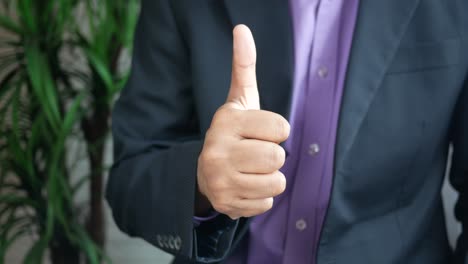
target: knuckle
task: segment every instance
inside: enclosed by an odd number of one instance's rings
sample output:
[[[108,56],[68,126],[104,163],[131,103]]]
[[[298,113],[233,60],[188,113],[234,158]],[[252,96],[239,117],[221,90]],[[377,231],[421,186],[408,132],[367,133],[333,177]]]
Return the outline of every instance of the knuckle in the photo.
[[[230,179],[230,183],[229,185],[231,188],[231,190],[234,190],[242,188],[248,184],[246,181],[247,180],[243,177],[242,177],[240,173],[235,173],[231,175],[229,181]]]
[[[212,123],[214,121],[222,120],[226,117],[224,116],[229,116],[231,111],[226,105],[223,105],[217,109],[213,117]]]
[[[237,214],[227,214],[229,218],[233,219],[231,220],[236,220],[240,218],[241,217]]]
[[[286,119],[280,115],[277,114],[275,120],[275,129],[277,137],[278,137],[279,141],[283,141],[287,139],[289,137],[290,129],[290,125]]]
[[[208,163],[213,160],[215,156],[213,152],[210,148],[204,148],[202,152],[199,157],[199,158],[202,163]]]
[[[278,160],[277,161],[280,168],[284,165],[286,157],[286,153],[283,147],[282,147],[278,145],[276,145]]]
[[[229,213],[229,211],[223,206],[221,206],[217,204],[212,204],[214,210],[217,212],[228,215]]]
[[[274,190],[275,196],[280,194],[284,192],[286,189],[287,184],[285,176],[280,172],[277,172],[276,175],[277,175],[275,181],[275,188]]]
[[[221,193],[220,196],[219,203],[220,207],[224,209],[224,211],[228,211],[228,213],[231,209],[232,199],[225,194]]]
[[[206,183],[209,187],[210,191],[216,200],[220,199],[224,193],[225,185],[226,187],[225,180],[222,174],[218,174],[215,170],[211,170],[210,173],[209,177],[206,179]]]
[[[243,111],[236,109],[231,108],[233,107],[226,106],[221,108],[222,112],[221,111],[222,115],[220,116],[222,121],[228,125],[237,124],[234,122],[238,122],[242,120],[243,116]]]
[[[206,166],[211,168],[215,167],[219,167],[219,166],[229,162],[229,157],[230,153],[226,143],[220,138],[216,139],[212,138],[205,138],[205,142],[202,151],[199,156],[199,162]]]
[[[208,149],[204,149],[200,155],[199,159],[202,164],[205,165],[212,165],[217,163],[220,156],[213,148],[206,148]]]
[[[283,166],[283,165],[285,161],[285,152],[283,148],[278,145],[274,144],[271,144],[271,150],[269,151],[270,155],[270,163],[273,169],[278,169]]]
[[[257,84],[255,79],[251,80],[245,80],[237,86],[241,89],[245,91],[252,90],[253,90],[257,89]],[[245,100],[247,98],[241,98]]]
[[[273,198],[267,198],[262,200],[262,204],[260,206],[260,210],[263,212],[265,212],[269,210],[273,207]]]
[[[220,202],[220,203],[227,204],[227,198],[226,196],[229,190],[229,185],[228,180],[224,177],[222,175],[218,175],[212,179],[211,178],[210,186],[214,195],[215,195],[216,200]]]
[[[235,76],[239,76],[244,75],[241,73],[244,73],[246,71],[250,71],[255,70],[255,68],[256,64],[254,60],[250,61],[240,61],[236,60],[235,66],[233,70],[234,70],[236,74]],[[236,72],[240,70],[242,72]]]
[[[232,145],[229,151],[229,160],[234,163],[243,161],[245,157],[245,155],[246,147],[241,143],[237,143],[237,142],[233,144]]]
[[[219,200],[215,200],[211,202],[214,209],[218,212],[225,214],[229,214],[230,212],[230,207],[225,203],[219,201]]]
[[[220,193],[222,193],[222,186],[221,182],[218,177],[212,177],[212,179],[209,179],[209,180],[208,184],[211,191],[214,197],[217,201],[220,199]]]
[[[230,108],[225,105],[224,105],[217,109],[217,110],[214,115],[211,123],[211,127],[223,127],[228,126],[231,122],[229,121],[236,117],[236,115],[234,110]]]
[[[213,208],[217,211],[221,213],[225,213],[221,205],[214,199],[213,199],[210,201]]]

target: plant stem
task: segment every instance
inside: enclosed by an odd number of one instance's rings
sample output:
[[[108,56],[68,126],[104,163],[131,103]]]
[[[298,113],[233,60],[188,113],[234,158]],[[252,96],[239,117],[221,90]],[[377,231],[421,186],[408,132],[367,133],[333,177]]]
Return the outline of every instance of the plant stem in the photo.
[[[55,237],[55,239],[49,244],[51,262],[54,264],[80,264],[80,250],[76,247],[71,244],[69,239],[60,235]],[[63,234],[63,232],[58,232],[55,234]]]
[[[108,121],[110,114],[110,110],[106,107],[101,107],[95,111],[90,119],[86,119],[82,121],[82,128],[87,145],[87,149],[90,165],[91,172],[90,183],[90,212],[87,227],[89,233],[94,242],[100,247],[103,248],[105,243],[105,231],[103,205],[103,177],[104,172],[102,168],[103,164],[105,148],[104,140],[107,134],[109,128]]]

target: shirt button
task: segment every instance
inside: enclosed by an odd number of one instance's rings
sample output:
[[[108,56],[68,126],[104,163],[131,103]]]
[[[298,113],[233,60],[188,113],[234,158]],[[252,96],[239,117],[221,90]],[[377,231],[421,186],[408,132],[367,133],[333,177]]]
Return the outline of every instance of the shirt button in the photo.
[[[296,221],[296,228],[297,230],[302,231],[306,229],[307,228],[307,224],[305,220],[303,219],[298,219],[300,220]]]
[[[319,153],[320,149],[319,145],[314,143],[313,145],[312,143],[309,147],[309,152],[308,150],[309,155],[314,156],[318,153]]]
[[[322,67],[319,67],[318,72],[319,77],[322,78],[326,78],[328,75],[328,68],[324,66],[320,66]]]

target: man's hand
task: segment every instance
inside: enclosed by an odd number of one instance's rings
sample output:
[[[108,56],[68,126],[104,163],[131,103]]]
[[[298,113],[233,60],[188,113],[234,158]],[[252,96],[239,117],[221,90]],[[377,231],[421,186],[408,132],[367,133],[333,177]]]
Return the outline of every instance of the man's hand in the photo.
[[[216,211],[227,215],[234,220],[240,217],[249,217],[264,213],[273,207],[273,197],[282,193],[286,187],[286,178],[279,170],[285,162],[285,151],[278,144],[288,139],[290,127],[287,121],[280,115],[270,112],[260,110],[255,68],[256,64],[256,50],[253,37],[247,26],[240,25],[235,27],[234,32],[232,77],[230,90],[226,103],[218,109],[206,134],[203,150],[199,157],[197,179],[200,193],[206,197]]]

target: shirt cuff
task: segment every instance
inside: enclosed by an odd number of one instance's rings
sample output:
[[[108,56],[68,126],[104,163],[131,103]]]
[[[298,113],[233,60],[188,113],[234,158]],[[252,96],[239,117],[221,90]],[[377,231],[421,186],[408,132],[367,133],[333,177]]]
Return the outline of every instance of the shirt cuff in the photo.
[[[195,216],[193,218],[193,222],[196,228],[197,227],[203,222],[206,222],[212,220],[218,216],[219,214],[219,213],[213,210],[206,216],[201,217]]]

